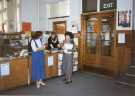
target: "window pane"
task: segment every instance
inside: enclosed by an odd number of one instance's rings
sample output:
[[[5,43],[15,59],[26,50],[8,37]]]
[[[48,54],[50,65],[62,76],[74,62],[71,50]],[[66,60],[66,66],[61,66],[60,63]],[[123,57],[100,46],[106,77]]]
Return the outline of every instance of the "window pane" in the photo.
[[[17,1],[17,5],[21,4],[20,3],[20,0],[15,0]]]
[[[20,11],[18,7],[17,10],[17,15],[16,13],[17,17],[16,20],[17,18],[17,22],[18,22],[20,18],[19,19],[20,15],[20,13],[19,15]]]
[[[20,28],[20,0],[17,0],[17,4],[16,17],[16,30],[18,33],[21,29]]]
[[[102,29],[101,36],[101,40],[102,38],[101,43],[101,55],[104,56],[112,56],[113,46],[114,45],[113,42],[113,28],[114,30],[113,26],[114,28],[113,24],[114,25],[113,21],[114,23],[114,19],[113,16],[114,18],[113,14],[108,14],[110,15],[103,15],[101,21],[101,31]]]
[[[7,19],[7,12],[3,12],[3,21],[5,22]]]
[[[0,25],[2,25],[2,14],[0,12]]]
[[[87,32],[86,39],[86,44],[87,52],[91,54],[96,54],[96,49],[97,45],[96,47],[97,43],[97,33],[95,32]]]
[[[2,2],[0,0],[0,12],[2,9]]]
[[[7,8],[7,0],[3,0],[3,8]]]
[[[4,26],[4,27],[5,32],[9,31],[8,30],[7,22]]]

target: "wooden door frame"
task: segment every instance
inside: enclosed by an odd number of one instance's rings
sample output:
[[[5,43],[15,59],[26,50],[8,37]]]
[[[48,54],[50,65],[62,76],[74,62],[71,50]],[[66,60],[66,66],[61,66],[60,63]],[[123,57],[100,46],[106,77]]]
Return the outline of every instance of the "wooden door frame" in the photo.
[[[114,18],[116,18],[115,13],[116,15],[115,11],[109,11],[105,12],[93,12],[86,14],[82,14],[81,20],[82,24],[81,29],[82,27],[82,33],[81,31],[82,39],[81,37],[83,44],[81,43],[82,45],[81,46],[84,51],[79,52],[84,56],[81,58],[81,62],[82,66],[81,64],[82,69],[86,69],[84,68],[85,66],[88,67],[88,66],[92,68],[91,70],[94,68],[99,68],[101,69],[101,73],[103,72],[105,74],[112,75],[116,74],[114,72],[116,71],[113,69],[111,69],[107,67],[104,65],[105,66],[103,69],[101,65],[103,64],[99,65],[101,61],[101,57],[104,57],[102,56],[101,55],[101,51],[100,46],[101,48],[101,42],[99,40],[100,40],[100,37],[96,37],[99,39],[98,41],[98,46],[97,44],[98,50],[97,48],[98,54],[97,52],[95,59],[96,57],[95,61],[96,59],[95,65],[91,64],[93,65],[89,64],[86,64],[86,59],[87,59],[85,55],[87,54],[85,50],[86,44],[85,45],[86,32],[87,28],[86,27],[87,18],[88,18],[93,15],[97,15],[98,21],[97,21],[99,24],[99,33],[98,31],[97,35],[100,36],[101,26],[101,17],[99,16],[102,16],[113,13],[114,14]],[[106,61],[105,62],[106,65],[106,62],[109,62],[110,66],[111,66],[112,63],[114,63],[112,56],[110,59],[112,60],[111,64],[109,59],[109,61]],[[106,57],[105,59],[106,60]],[[107,59],[108,60],[108,57]]]
[[[110,15],[112,15],[114,20],[113,25],[115,25],[116,25],[116,12],[114,11],[109,11],[111,12],[106,12],[100,13],[99,18],[100,22],[99,20],[100,27],[100,31],[101,31],[101,21],[102,17]],[[112,49],[111,56],[103,56],[101,51],[101,47],[102,45],[101,40],[99,44],[101,45],[99,45],[99,49],[100,53],[99,51],[101,57],[106,58],[110,59],[108,58],[112,59],[113,58],[115,54],[114,55],[115,51],[114,53],[115,47],[114,49],[115,44],[114,39],[115,41],[115,36],[113,41],[112,39],[113,44],[112,48],[110,49]],[[116,30],[116,26],[114,26],[113,30],[111,31],[114,32],[115,35]],[[98,32],[100,33],[102,32]],[[98,35],[100,36],[100,34]],[[100,39],[101,39],[102,38],[100,38]]]
[[[55,25],[58,24],[64,24],[65,26],[65,31],[66,33],[67,26],[67,22],[65,21],[56,21],[54,22],[53,23],[53,31],[55,31]]]

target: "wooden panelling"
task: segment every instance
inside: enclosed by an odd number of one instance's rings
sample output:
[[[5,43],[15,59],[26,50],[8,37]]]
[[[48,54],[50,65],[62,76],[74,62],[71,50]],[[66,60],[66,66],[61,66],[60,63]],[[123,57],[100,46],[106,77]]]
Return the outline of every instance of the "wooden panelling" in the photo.
[[[10,75],[8,76],[0,77],[0,91],[3,90],[11,89],[21,86],[26,85],[34,82],[31,79],[32,70],[31,57],[27,58],[29,57],[26,58],[16,58],[10,61]],[[58,76],[58,53],[46,53],[45,58],[45,72],[46,78],[50,78],[53,77]],[[48,66],[48,58],[49,56],[53,56],[53,64],[52,66]]]
[[[50,53],[46,54],[45,61],[46,62],[45,67],[46,71],[45,69],[46,77],[49,78],[53,77],[58,76],[58,55],[59,54],[55,53],[48,54]],[[53,56],[53,65],[52,66],[48,66],[48,58],[49,56]]]
[[[80,38],[80,51],[81,69],[85,71],[86,70],[97,72],[94,70],[99,70],[100,68],[101,73],[104,73],[109,74],[114,76],[119,75],[127,70],[129,64],[131,64],[131,48],[132,42],[131,44],[132,38],[132,31],[122,30],[116,30],[116,12],[114,11],[104,11],[106,12],[88,13],[88,14],[86,13],[81,16],[81,26],[82,30]],[[92,53],[88,50],[89,46],[87,44],[90,42],[86,42],[87,38],[88,35],[89,33],[93,38],[92,33],[92,32],[93,31],[87,32],[89,31],[87,27],[90,20],[90,22],[93,20],[97,20],[98,23],[96,27],[93,28],[97,28],[98,31],[94,32],[97,34],[96,45],[96,53]],[[103,31],[102,27],[103,28],[102,24],[110,24],[109,25],[111,29],[110,31],[111,41],[110,39],[111,44],[110,49],[110,54],[109,54],[106,52],[107,50],[101,48],[106,48],[104,47],[102,47],[102,41],[105,39],[102,39]],[[124,44],[119,44],[118,41],[118,35],[120,32],[124,32],[125,34],[126,39],[126,43]],[[106,21],[108,18],[108,23]],[[93,19],[90,18],[93,17]],[[106,46],[107,47],[109,48],[110,47]],[[86,33],[88,32],[88,34]],[[87,67],[89,68],[86,68]]]
[[[102,74],[109,76],[114,76],[114,74],[113,70],[108,70],[104,68],[96,67],[94,67],[89,65],[85,65],[83,66],[84,68],[83,72],[84,71],[90,71],[95,73]]]
[[[132,40],[131,47],[132,49],[131,48],[132,52],[132,63],[135,64],[135,30],[133,30],[132,33]]]
[[[18,59],[13,59],[10,63],[10,75],[9,76],[1,77],[1,80],[0,80],[2,83],[1,87],[2,85],[2,88],[0,90],[10,89],[16,87],[24,85],[28,84],[27,83],[27,75],[28,77],[27,72],[27,59],[25,58],[16,58]]]
[[[131,63],[131,52],[130,48],[124,48],[120,47],[116,49],[116,53],[114,66],[115,70],[114,68],[115,73],[120,74],[118,75],[122,74],[127,71],[129,63],[130,65]]]
[[[93,56],[87,55],[85,58],[85,64],[92,64],[90,65],[96,64],[94,65],[98,64],[99,58],[97,56]],[[96,57],[98,58],[95,58]]]

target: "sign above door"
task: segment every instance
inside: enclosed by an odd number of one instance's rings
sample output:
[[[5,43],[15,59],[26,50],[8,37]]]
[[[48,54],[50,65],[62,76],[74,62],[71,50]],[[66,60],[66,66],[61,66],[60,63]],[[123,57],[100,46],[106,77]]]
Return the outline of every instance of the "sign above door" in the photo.
[[[116,9],[117,3],[117,1],[115,0],[100,0],[100,10],[102,11],[107,10],[111,10]]]

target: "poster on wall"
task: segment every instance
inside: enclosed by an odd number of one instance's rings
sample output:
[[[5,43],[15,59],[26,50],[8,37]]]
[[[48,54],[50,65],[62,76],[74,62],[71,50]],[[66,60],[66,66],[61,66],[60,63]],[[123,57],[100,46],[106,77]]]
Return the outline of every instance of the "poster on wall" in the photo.
[[[23,22],[22,25],[22,32],[28,32],[32,30],[32,26],[30,22]]]
[[[124,44],[125,42],[126,44],[126,39],[124,31],[123,33],[118,33],[118,43]]]
[[[131,10],[126,10],[124,11],[118,11],[118,27],[125,28],[130,28],[131,26]]]
[[[10,75],[10,64],[8,63],[2,63],[4,64],[0,64],[0,77],[6,76]]]

